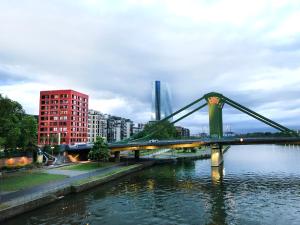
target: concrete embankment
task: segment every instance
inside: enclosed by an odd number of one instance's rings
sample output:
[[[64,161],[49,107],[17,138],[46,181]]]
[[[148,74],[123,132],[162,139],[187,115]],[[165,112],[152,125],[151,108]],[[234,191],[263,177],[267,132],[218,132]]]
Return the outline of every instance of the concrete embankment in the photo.
[[[87,190],[94,187],[108,182],[117,179],[121,177],[138,171],[151,166],[155,164],[154,160],[148,162],[144,162],[137,164],[129,165],[115,171],[113,170],[108,173],[93,176],[73,182],[68,185],[64,185],[56,189],[43,194],[35,196],[31,195],[25,196],[19,201],[14,200],[6,202],[1,202],[0,207],[0,221],[6,220],[20,214],[33,210],[51,203],[61,199],[68,194],[75,193]]]
[[[85,180],[79,181],[73,184],[71,187],[72,192],[78,193],[92,188],[96,186],[98,186],[102,184],[108,183],[108,182],[124,176],[141,170],[145,168],[149,167],[155,164],[155,162],[153,161],[148,161],[150,162],[145,162],[141,164],[136,164],[132,165],[127,169],[116,172],[115,173],[113,172],[105,176],[97,176],[89,178]]]

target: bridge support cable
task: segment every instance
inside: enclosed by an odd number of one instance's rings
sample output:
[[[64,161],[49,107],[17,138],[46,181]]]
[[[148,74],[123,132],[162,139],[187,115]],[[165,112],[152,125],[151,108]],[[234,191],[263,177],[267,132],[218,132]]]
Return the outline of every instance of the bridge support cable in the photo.
[[[203,104],[190,112],[189,112],[183,116],[174,121],[171,122],[171,124],[174,124],[180,121],[190,115],[198,111],[207,105],[207,103],[205,103]],[[149,134],[143,137],[136,139],[134,139],[134,141],[138,140],[142,140],[146,138],[150,137],[157,132],[162,131],[160,130],[164,129],[164,127],[161,127],[157,129],[155,130],[156,129],[152,129],[153,131]]]
[[[159,121],[164,121],[168,120],[174,116],[187,109],[199,102],[203,100],[204,98],[204,96],[196,100],[184,107],[180,109],[166,117],[162,120],[158,121],[161,122]]]
[[[273,121],[251,110],[230,99],[226,97],[224,97],[224,102],[239,110],[256,119],[278,130],[287,133],[297,135],[297,133],[296,132]]]
[[[204,107],[207,106],[207,103],[204,103],[204,104],[200,106],[188,113],[174,121],[171,122],[171,124],[174,124],[185,118],[194,113],[198,111]]]
[[[286,132],[286,130],[279,127],[271,123],[260,118],[253,114],[252,114],[245,110],[229,102],[226,102],[227,104],[240,111],[252,117],[257,120],[258,120],[282,132]]]
[[[159,125],[173,117],[185,110],[196,104],[201,101],[204,100],[204,96],[196,100],[182,108],[176,111],[163,119],[158,121],[155,123],[150,131],[150,134],[149,134],[145,136],[140,138],[136,138],[132,137],[126,140],[126,142],[140,140],[142,140],[154,134],[160,130],[162,129],[156,130]],[[200,109],[202,108],[208,103],[205,103],[205,105],[202,105],[196,109],[192,111],[193,112],[180,118],[173,122],[171,123],[173,124],[190,115]]]
[[[241,108],[242,108],[247,111],[263,119],[264,120],[265,120],[277,126],[282,128],[283,129],[287,131],[293,132],[295,132],[289,129],[290,128],[285,127],[280,124],[276,123],[276,122],[269,119],[249,109],[244,106],[243,106],[236,102],[230,99],[225,97],[225,101],[226,100],[236,105]]]

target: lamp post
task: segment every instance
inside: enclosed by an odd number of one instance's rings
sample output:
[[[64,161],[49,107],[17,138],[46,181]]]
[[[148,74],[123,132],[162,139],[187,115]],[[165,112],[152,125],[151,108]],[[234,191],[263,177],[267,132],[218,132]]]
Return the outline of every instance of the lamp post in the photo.
[[[58,136],[58,145],[62,144],[61,143],[61,133],[59,131]]]

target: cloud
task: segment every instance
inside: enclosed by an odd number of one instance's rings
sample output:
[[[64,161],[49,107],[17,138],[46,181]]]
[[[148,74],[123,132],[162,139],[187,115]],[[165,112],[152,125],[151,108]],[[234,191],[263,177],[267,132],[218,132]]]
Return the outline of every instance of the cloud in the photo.
[[[89,94],[91,108],[145,122],[150,119],[151,101],[151,82],[156,79],[168,82],[173,94],[173,108],[177,109],[211,91],[217,91],[248,107],[287,125],[300,126],[297,117],[300,108],[298,102],[300,79],[300,58],[299,41],[300,31],[297,25],[300,11],[300,7],[297,1],[250,1],[246,2],[218,0],[212,1],[146,0],[110,1],[106,0],[46,1],[29,0],[23,1],[10,0],[0,2],[0,92],[21,102],[28,113],[38,113],[38,96],[41,89],[74,89]],[[224,111],[228,122],[239,129],[252,124],[260,126],[233,110],[226,107]],[[204,112],[186,119],[183,124],[192,128],[193,132],[201,131],[201,126],[207,126],[207,117]]]

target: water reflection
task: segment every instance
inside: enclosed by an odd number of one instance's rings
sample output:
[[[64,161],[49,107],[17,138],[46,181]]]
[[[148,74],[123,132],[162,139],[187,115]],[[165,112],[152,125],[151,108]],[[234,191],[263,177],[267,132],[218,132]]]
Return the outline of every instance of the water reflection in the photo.
[[[226,224],[226,220],[225,201],[225,197],[226,193],[224,183],[223,185],[224,169],[224,163],[223,163],[218,167],[211,167],[211,180],[212,184],[211,189],[212,187],[211,193],[211,200],[212,204],[211,213],[212,215],[211,220],[212,220],[209,224]]]
[[[69,196],[58,202],[18,217],[6,223],[6,225],[17,224],[88,224],[116,225],[147,224],[208,224],[243,224],[247,225],[256,224],[300,224],[300,149],[287,146],[233,146],[224,156],[224,165],[214,168],[210,168],[210,160],[201,160],[156,166],[100,187],[96,187],[87,192]]]
[[[218,167],[211,167],[211,176],[212,182],[214,185],[218,185],[222,182],[225,170],[224,165],[224,163],[223,163]]]

